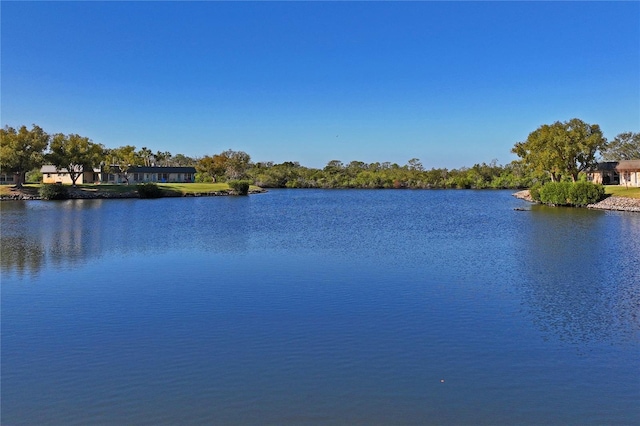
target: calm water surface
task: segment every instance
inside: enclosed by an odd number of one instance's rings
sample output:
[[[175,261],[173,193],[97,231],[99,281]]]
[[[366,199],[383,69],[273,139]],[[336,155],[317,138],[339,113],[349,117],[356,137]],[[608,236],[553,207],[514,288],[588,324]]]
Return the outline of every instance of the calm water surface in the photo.
[[[315,424],[527,424],[640,424],[640,214],[537,207],[513,198],[508,191],[454,191],[278,190],[256,196],[145,200],[77,200],[61,202],[2,202],[1,409],[2,425]]]

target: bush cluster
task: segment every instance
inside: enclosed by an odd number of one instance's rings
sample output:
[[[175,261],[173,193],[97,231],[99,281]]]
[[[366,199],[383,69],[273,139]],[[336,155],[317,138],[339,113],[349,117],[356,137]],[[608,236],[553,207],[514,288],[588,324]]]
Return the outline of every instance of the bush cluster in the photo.
[[[605,191],[603,186],[583,181],[577,182],[550,182],[546,183],[540,187],[530,188],[531,195],[534,200],[547,204],[561,206],[584,206],[601,201],[604,197]]]
[[[585,205],[596,203],[602,200],[605,196],[605,191],[604,186],[594,184],[590,182],[580,181],[573,184],[570,191],[570,198],[573,205],[578,206],[587,206]]]
[[[239,195],[247,195],[248,193],[251,182],[246,180],[233,180],[228,182],[229,187],[235,192]]]
[[[69,198],[69,194],[68,189],[66,186],[59,184],[43,184],[39,189],[39,194],[42,200],[64,200]]]
[[[158,198],[162,197],[162,190],[154,183],[144,183],[142,184],[138,184],[136,188],[138,193],[139,198],[147,199],[154,198]]]

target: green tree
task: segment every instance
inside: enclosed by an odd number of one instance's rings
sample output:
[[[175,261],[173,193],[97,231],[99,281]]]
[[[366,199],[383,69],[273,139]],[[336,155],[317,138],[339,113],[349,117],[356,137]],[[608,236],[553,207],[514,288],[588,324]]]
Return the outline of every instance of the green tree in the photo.
[[[146,147],[142,147],[138,152],[137,154],[139,158],[141,158],[144,163],[145,166],[150,167],[152,164],[154,158],[153,153],[150,149]]]
[[[251,160],[250,155],[242,151],[227,150],[220,154],[222,156],[227,158],[225,174],[227,179],[234,180],[244,179],[251,164]]]
[[[607,145],[604,149],[601,150],[603,161],[614,161],[627,160],[640,159],[640,133],[626,132],[618,135],[611,141]]]
[[[550,125],[543,125],[530,134],[526,141],[516,143],[512,151],[521,158],[534,172],[545,172],[549,174],[552,181],[558,181],[564,176],[569,176],[574,182],[578,180],[578,173],[596,165],[596,153],[605,147],[607,142],[597,124],[591,125],[586,123],[579,119],[575,118],[565,122],[556,122]]]
[[[198,173],[211,177],[214,182],[222,180],[224,176],[227,166],[228,158],[224,155],[216,154],[212,156],[204,156],[196,163],[195,167]]]
[[[25,182],[30,183],[41,183],[43,178],[43,173],[42,173],[40,168],[35,168],[25,174]]]
[[[194,166],[197,162],[196,160],[190,157],[179,153],[172,157],[171,158],[171,165],[174,166],[180,167],[189,166]]]
[[[72,186],[76,187],[76,182],[78,178],[84,171],[89,170],[99,164],[104,154],[104,150],[103,146],[92,142],[89,138],[74,134],[65,135],[63,134],[57,134],[52,137],[50,148],[50,153],[46,155],[46,159],[54,165],[58,171],[66,168],[72,181]]]
[[[156,161],[156,165],[159,166],[168,166],[171,161],[172,155],[169,151],[157,151],[155,155],[154,156]]]
[[[136,151],[136,146],[127,145],[121,147],[109,150],[106,156],[108,161],[108,165],[107,167],[109,172],[117,174],[123,178],[127,185],[129,184],[129,177],[128,172],[130,167],[136,165],[140,165],[144,160],[140,158],[140,157]]]
[[[25,174],[32,169],[41,167],[44,161],[44,153],[50,141],[50,136],[41,128],[34,124],[30,131],[24,124],[17,130],[11,127],[7,126],[0,130],[0,169],[4,172],[13,172],[17,175],[16,187],[21,187],[25,181]]]
[[[409,170],[416,171],[422,171],[424,170],[423,166],[421,162],[418,158],[413,158],[408,161],[407,166]]]

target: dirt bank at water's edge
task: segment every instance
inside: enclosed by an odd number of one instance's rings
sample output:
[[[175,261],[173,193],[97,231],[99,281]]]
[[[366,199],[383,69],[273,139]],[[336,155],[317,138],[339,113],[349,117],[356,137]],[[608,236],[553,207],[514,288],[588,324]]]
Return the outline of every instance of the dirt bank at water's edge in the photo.
[[[610,210],[634,212],[640,212],[640,199],[616,196],[610,196],[597,203],[588,205],[587,208],[605,210]],[[530,202],[534,202],[530,194],[529,190],[524,190],[513,194],[514,197],[525,200]]]

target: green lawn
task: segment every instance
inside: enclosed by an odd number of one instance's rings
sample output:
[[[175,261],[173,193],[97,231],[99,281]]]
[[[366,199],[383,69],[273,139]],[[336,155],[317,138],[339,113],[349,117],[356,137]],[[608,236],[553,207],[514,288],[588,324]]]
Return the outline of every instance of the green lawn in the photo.
[[[201,193],[205,193],[221,191],[228,190],[229,188],[228,184],[224,183],[162,183],[157,185],[159,188],[174,191],[180,192],[184,194]]]
[[[626,188],[625,186],[615,185],[606,185],[605,190],[606,194],[624,197],[635,198],[640,198],[640,187],[630,187]]]

